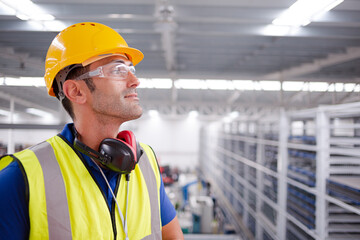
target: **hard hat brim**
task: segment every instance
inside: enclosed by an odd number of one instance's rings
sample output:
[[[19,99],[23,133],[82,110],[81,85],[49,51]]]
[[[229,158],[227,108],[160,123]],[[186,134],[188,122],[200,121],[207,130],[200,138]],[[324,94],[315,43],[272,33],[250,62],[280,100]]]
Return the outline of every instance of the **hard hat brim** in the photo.
[[[142,60],[144,56],[142,52],[137,49],[128,47],[124,48],[122,48],[112,49],[112,50],[101,53],[88,59],[87,59],[81,63],[84,66],[86,66],[92,63],[105,58],[112,56],[120,56],[125,54],[129,59],[133,64],[134,66],[136,65]]]

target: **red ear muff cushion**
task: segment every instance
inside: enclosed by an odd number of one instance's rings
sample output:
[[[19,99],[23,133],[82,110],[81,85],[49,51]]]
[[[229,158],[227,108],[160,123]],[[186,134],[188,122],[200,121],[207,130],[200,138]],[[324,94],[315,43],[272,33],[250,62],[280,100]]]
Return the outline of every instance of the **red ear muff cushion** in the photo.
[[[125,130],[120,132],[119,132],[117,136],[117,139],[121,140],[126,144],[129,146],[133,153],[135,157],[135,161],[137,162],[138,161],[138,157],[141,157],[137,154],[138,150],[138,147],[135,136],[131,131]]]

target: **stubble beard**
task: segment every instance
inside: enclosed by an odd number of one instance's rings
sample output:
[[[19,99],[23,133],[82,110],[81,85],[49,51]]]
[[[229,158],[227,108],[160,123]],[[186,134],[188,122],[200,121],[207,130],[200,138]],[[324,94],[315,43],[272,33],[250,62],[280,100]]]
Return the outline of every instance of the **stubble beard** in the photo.
[[[117,121],[123,122],[137,119],[141,117],[143,112],[142,108],[140,105],[139,101],[125,98],[127,92],[112,97],[105,95],[93,92],[94,99],[93,104],[93,109],[96,114],[101,122],[106,122],[111,119]]]

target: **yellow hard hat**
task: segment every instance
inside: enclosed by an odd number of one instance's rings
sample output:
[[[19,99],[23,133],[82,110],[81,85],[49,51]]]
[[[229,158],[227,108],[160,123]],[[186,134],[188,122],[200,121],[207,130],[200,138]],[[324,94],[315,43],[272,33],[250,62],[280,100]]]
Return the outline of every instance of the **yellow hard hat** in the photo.
[[[143,58],[143,53],[137,49],[129,47],[121,35],[111,28],[100,23],[88,22],[83,22],[71,26],[63,30],[53,40],[48,50],[45,62],[45,74],[44,76],[49,96],[55,96],[53,89],[53,83],[56,76],[62,69],[70,65],[77,64],[81,64],[85,66],[95,61],[113,54],[125,54],[134,65],[138,64]]]

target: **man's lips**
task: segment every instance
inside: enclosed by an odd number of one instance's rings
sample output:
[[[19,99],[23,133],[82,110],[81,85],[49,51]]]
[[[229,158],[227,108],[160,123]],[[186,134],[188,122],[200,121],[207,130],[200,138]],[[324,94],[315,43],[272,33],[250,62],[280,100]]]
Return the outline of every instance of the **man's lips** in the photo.
[[[126,98],[134,98],[138,99],[138,97],[137,93],[131,93],[133,94],[129,94],[124,97]]]

